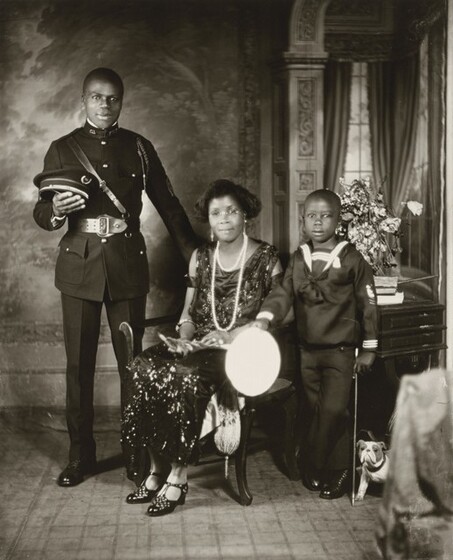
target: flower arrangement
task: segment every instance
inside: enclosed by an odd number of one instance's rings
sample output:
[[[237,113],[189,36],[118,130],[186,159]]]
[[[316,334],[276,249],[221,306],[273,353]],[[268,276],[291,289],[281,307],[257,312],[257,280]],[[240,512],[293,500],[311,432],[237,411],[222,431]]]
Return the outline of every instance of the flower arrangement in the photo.
[[[398,265],[395,258],[397,253],[401,251],[399,242],[400,234],[401,219],[395,216],[386,203],[382,192],[373,190],[369,179],[358,179],[347,185],[342,177],[339,182],[343,190],[340,194],[341,204],[341,221],[337,233],[354,245],[372,267],[375,275],[390,275],[389,271]],[[420,215],[423,208],[421,204],[415,201],[409,201],[405,204],[414,215]]]

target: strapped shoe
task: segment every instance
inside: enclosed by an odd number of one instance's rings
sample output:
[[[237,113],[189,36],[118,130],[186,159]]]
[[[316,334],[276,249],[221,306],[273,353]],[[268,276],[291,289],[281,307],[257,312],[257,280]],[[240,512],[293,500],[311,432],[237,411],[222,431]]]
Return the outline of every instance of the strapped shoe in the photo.
[[[152,517],[163,516],[173,512],[177,505],[183,505],[185,502],[186,495],[188,491],[188,483],[181,484],[171,483],[167,481],[163,486],[158,494],[153,499],[147,511],[147,515]],[[169,500],[166,496],[167,489],[171,486],[180,489],[180,497],[176,500]]]
[[[330,477],[323,487],[320,493],[321,498],[330,500],[340,498],[347,492],[350,481],[350,474],[348,469],[342,469],[344,470],[333,471]]]
[[[156,489],[151,490],[147,488],[146,483],[147,479],[151,476],[155,476],[157,478],[161,478],[161,475],[159,473],[151,472],[148,476],[135,491],[129,494],[126,498],[126,502],[129,504],[138,504],[151,502],[158,492],[162,486],[162,484],[159,484]]]
[[[70,462],[60,474],[57,479],[57,484],[62,487],[73,487],[83,482],[85,475],[96,473],[96,461],[83,462],[79,459]]]

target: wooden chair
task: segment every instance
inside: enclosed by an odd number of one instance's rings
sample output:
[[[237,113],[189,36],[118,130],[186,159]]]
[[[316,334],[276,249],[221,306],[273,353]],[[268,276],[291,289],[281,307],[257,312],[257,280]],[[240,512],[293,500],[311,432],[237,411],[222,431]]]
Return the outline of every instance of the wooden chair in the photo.
[[[282,449],[284,468],[289,480],[299,480],[300,476],[298,464],[299,444],[298,392],[292,380],[284,377],[279,377],[267,392],[255,397],[245,397],[245,405],[240,411],[241,423],[241,432],[239,446],[234,455],[236,479],[239,496],[239,504],[244,505],[250,505],[253,499],[247,480],[247,454],[249,450],[250,438],[256,412],[262,409],[272,407],[279,408],[282,413],[284,424],[284,431],[283,438],[279,438]],[[134,328],[144,328],[176,323],[179,315],[169,315],[169,316],[147,319],[143,324],[134,326],[124,321],[120,326],[120,331],[124,334],[127,351],[128,360],[130,364],[134,357]],[[274,333],[282,349],[282,376],[291,360],[284,345],[292,336],[290,327],[285,327]]]

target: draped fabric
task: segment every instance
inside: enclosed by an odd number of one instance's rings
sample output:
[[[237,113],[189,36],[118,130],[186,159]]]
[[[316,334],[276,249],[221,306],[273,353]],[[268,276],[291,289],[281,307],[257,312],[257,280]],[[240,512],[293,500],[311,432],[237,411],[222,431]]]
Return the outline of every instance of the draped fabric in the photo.
[[[395,214],[400,216],[404,208],[401,203],[405,200],[410,183],[416,143],[419,90],[419,58],[418,53],[410,57],[399,60],[384,62],[373,62],[368,64],[369,110],[372,160],[375,185],[383,190],[385,196]]]
[[[377,534],[378,544],[384,558],[390,560],[433,559],[445,560],[453,558],[453,387],[453,371],[432,370],[421,374],[402,376],[397,400],[395,420],[391,443],[389,471],[377,522]]]
[[[443,212],[442,197],[445,186],[442,170],[443,160],[440,156],[444,150],[443,143],[445,124],[444,88],[445,84],[445,20],[441,17],[431,30],[429,35],[428,90],[428,136],[429,161],[428,176],[428,206],[427,211],[431,217],[431,235],[432,242],[430,246],[431,264],[430,273],[440,272],[438,289],[440,294],[440,280],[444,275],[442,268],[445,264],[439,254],[439,248],[444,246],[444,240],[441,232],[440,225],[443,219]]]
[[[324,74],[324,158],[325,162],[324,169],[324,187],[338,192],[340,177],[343,173],[347,149],[347,141],[350,106],[350,97],[352,66],[352,62],[340,62],[328,60]]]

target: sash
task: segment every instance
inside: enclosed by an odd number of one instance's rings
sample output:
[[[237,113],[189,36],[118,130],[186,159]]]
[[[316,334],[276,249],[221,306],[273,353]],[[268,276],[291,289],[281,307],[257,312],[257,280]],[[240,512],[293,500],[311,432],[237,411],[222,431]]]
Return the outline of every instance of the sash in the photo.
[[[86,155],[76,140],[71,137],[69,137],[66,139],[69,146],[74,153],[76,157],[85,169],[93,175],[94,175],[99,182],[101,190],[105,193],[122,215],[123,219],[129,215],[126,209],[110,189],[106,183],[99,175],[96,171]]]

